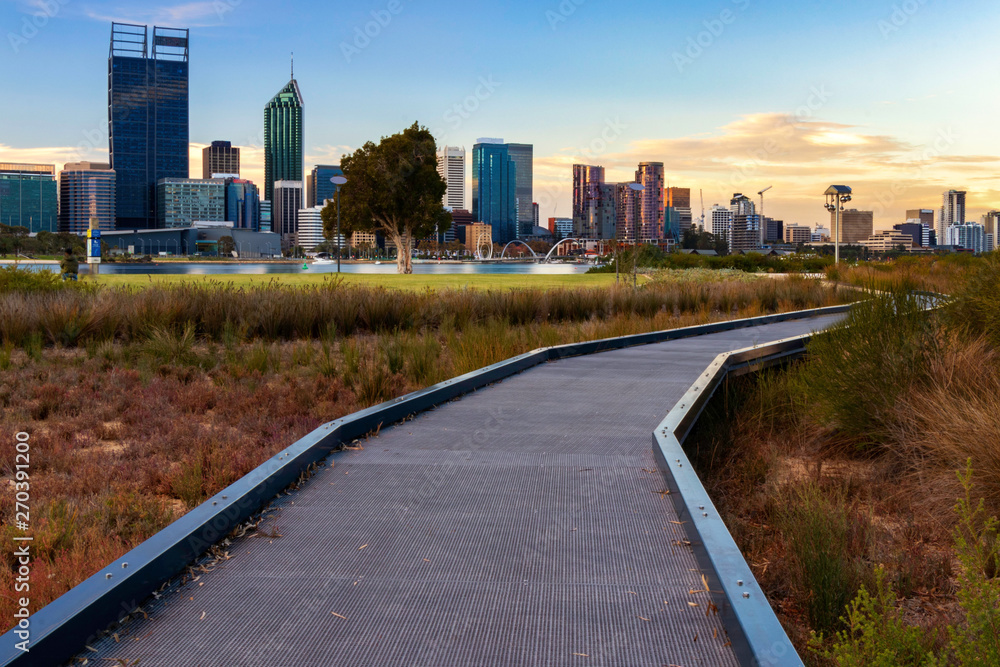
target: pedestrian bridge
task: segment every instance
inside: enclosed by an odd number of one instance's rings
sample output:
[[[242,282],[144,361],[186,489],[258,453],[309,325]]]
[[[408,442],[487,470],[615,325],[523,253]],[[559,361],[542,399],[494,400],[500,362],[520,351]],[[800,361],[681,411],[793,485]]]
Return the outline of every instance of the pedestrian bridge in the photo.
[[[13,652],[7,635],[3,664],[57,664],[74,655],[92,665],[343,665],[347,666],[458,665],[679,665],[802,664],[679,447],[699,412],[727,372],[801,353],[804,337],[843,318],[843,307],[541,350],[329,424],[296,444],[34,616],[32,657]],[[312,463],[328,456],[310,478],[278,496],[254,525],[176,577],[208,544],[235,529]],[[102,636],[98,632],[128,613],[129,618]]]

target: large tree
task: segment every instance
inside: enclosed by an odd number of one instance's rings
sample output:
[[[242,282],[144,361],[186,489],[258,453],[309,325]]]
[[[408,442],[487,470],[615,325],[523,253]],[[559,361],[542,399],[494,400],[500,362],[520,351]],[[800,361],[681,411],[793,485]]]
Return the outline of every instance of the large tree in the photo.
[[[446,232],[452,224],[451,214],[443,208],[442,200],[447,186],[437,171],[437,150],[434,138],[426,128],[415,123],[402,132],[382,139],[378,144],[369,142],[352,154],[342,157],[341,167],[348,182],[340,187],[341,234],[348,235],[356,231],[380,233],[397,247],[397,269],[399,273],[412,274],[412,253],[415,240]],[[327,238],[335,238],[337,225],[337,208],[335,200],[331,200],[323,210],[324,232]]]

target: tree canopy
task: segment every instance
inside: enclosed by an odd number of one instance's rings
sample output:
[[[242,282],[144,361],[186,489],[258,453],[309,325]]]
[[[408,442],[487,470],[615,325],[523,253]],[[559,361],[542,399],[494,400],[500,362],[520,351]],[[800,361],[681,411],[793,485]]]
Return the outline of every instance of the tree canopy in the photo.
[[[416,123],[398,134],[382,138],[378,145],[370,141],[352,154],[342,157],[341,167],[348,182],[339,188],[341,233],[346,236],[357,231],[380,233],[397,247],[397,269],[399,273],[412,273],[412,251],[416,240],[447,231],[451,225],[451,214],[444,209],[442,202],[447,186],[437,171],[437,150],[434,138],[428,129]],[[326,238],[335,238],[337,223],[337,201],[330,201],[322,212]]]

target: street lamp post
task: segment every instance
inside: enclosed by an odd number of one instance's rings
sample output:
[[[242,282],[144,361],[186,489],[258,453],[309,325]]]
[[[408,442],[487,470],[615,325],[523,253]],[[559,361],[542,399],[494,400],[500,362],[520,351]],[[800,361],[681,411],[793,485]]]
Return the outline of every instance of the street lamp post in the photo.
[[[337,202],[337,269],[338,275],[341,271],[342,237],[341,238],[340,223],[340,200],[339,191],[340,187],[347,182],[347,179],[343,176],[338,175],[331,178],[331,182],[335,185],[335,191]]]
[[[835,213],[835,227],[834,231],[835,251],[835,264],[839,264],[840,256],[839,250],[841,234],[841,214],[844,209],[843,204],[852,201],[852,188],[842,185],[831,185],[824,194],[826,198],[825,208],[829,211]]]

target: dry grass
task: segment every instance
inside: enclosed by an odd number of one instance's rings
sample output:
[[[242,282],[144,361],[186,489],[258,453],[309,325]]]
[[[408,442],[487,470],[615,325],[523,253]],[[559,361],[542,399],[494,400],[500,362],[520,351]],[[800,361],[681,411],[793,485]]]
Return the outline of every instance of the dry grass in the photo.
[[[16,293],[0,295],[0,307],[26,314],[19,322],[0,320],[5,335],[21,335],[21,347],[7,346],[0,375],[0,426],[8,442],[18,430],[32,434],[32,529],[37,543],[32,595],[33,612],[318,426],[367,406],[538,347],[670,328],[840,302],[843,297],[813,280],[736,286],[665,284],[642,290],[567,290],[549,294],[530,292],[450,292],[439,302],[426,295],[329,286],[311,291],[272,287],[255,292],[223,288],[148,289],[140,293],[103,291],[96,294],[44,296]],[[11,590],[15,564],[9,534],[13,517],[12,494],[4,494],[0,512],[0,587]],[[0,484],[10,484],[14,464],[10,448],[0,453]],[[13,600],[0,596],[0,616],[12,618]],[[69,329],[85,331],[73,339],[59,336]],[[116,311],[114,295],[121,299],[122,312]]]

